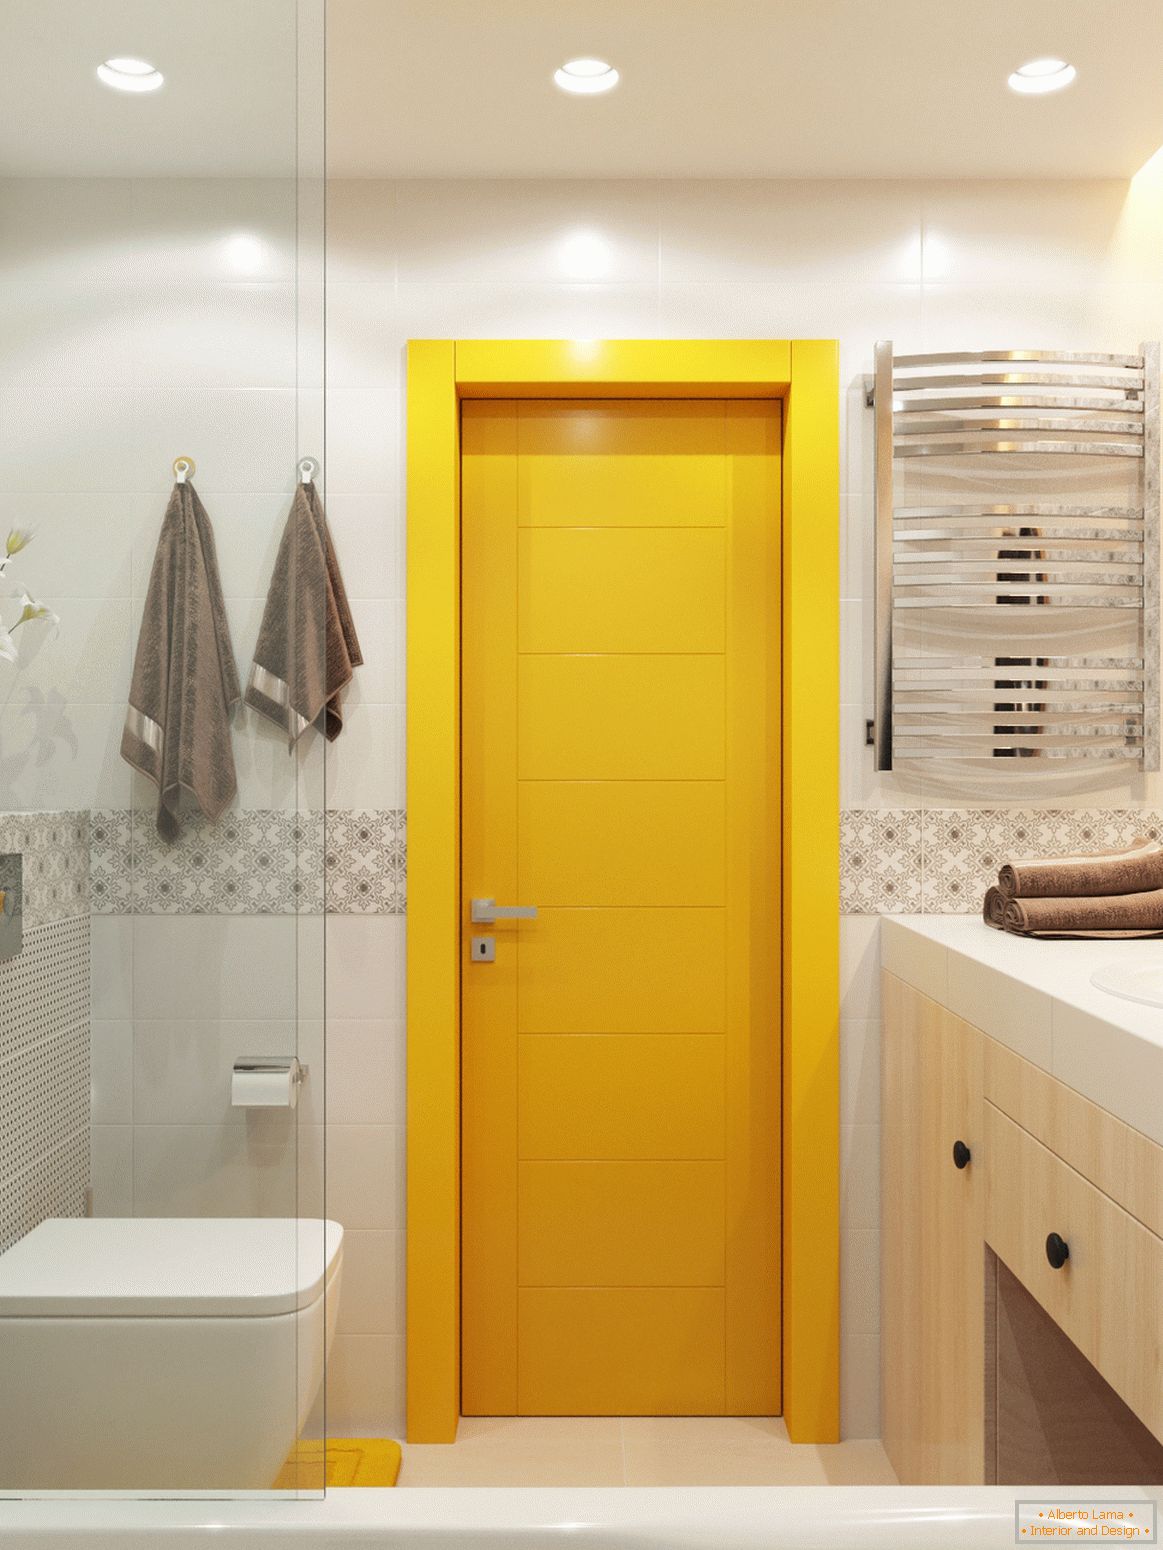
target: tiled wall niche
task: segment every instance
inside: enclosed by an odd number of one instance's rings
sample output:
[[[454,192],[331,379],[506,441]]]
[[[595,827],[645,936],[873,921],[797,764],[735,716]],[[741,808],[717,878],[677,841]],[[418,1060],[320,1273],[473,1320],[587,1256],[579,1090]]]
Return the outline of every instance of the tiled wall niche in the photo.
[[[950,848],[941,809],[1161,810],[1163,784],[1119,771],[1100,787],[1000,789],[988,779],[956,790],[912,789],[900,775],[876,776],[862,737],[871,712],[872,446],[862,387],[877,337],[892,337],[899,352],[1024,344],[1128,351],[1163,332],[1160,201],[1147,184],[710,183],[378,182],[337,182],[329,188],[325,492],[365,652],[344,734],[328,755],[326,805],[352,817],[403,811],[404,494],[402,432],[405,340],[429,336],[672,337],[838,336],[841,340],[843,529],[841,730],[847,909],[861,911],[955,898],[980,875],[980,845]],[[0,188],[11,218],[0,238],[0,323],[12,345],[0,370],[0,415],[9,431],[0,517],[34,522],[44,595],[70,601],[53,654],[37,660],[34,687],[67,703],[41,710],[35,737],[9,704],[0,709],[0,747],[15,752],[4,803],[121,812],[151,805],[128,785],[115,745],[144,572],[175,452],[201,454],[198,484],[215,523],[239,656],[252,637],[290,486],[296,441],[318,432],[294,385],[292,226],[286,188],[270,184],[23,183]],[[403,918],[377,908],[328,919],[328,1207],[349,1229],[341,1326],[334,1353],[332,1422],[338,1432],[399,1432],[402,1408]],[[879,1427],[878,1003],[875,914],[850,913],[843,930],[843,1409],[847,1436],[875,1435]],[[197,984],[189,1015],[222,1027],[254,1018],[255,963],[274,965],[259,1011],[283,1006],[296,936],[319,918],[223,913],[108,914],[94,914],[94,996],[106,1024],[127,1018],[126,983],[148,998],[164,963],[214,962],[221,995]],[[159,1032],[140,1091],[151,1133],[123,1106],[97,1106],[110,1180],[132,1181],[134,1133],[177,1189],[183,1165],[198,1160],[242,1191],[257,1189],[270,1154],[203,1110],[174,1123],[167,1074],[190,1040],[166,1057]],[[300,768],[277,738],[251,727],[240,744],[241,814],[294,813]],[[225,238],[239,230],[259,237],[264,267],[244,280],[229,270]],[[601,273],[568,274],[571,235],[590,232]],[[894,895],[855,855],[893,861]],[[936,867],[922,864],[957,856],[935,894]],[[28,384],[55,407],[50,424]]]

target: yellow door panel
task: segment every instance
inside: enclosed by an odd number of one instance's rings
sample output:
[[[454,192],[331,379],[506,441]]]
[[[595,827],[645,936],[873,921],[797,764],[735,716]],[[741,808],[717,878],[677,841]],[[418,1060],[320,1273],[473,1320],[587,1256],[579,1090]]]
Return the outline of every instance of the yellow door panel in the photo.
[[[464,405],[462,492],[462,1406],[468,1414],[767,1414],[780,1408],[780,692],[780,409],[770,402],[610,401]],[[537,905],[538,918],[473,926],[469,898]],[[496,958],[481,960],[469,947],[475,934],[492,937]]]
[[[522,1036],[519,1041],[518,1090],[519,1157],[525,1160],[723,1159],[724,1153],[724,1039],[722,1035],[550,1035]]]
[[[518,1324],[522,1356],[518,1401],[522,1414],[722,1415],[725,1405],[722,1354],[725,1322],[722,1290],[714,1288],[528,1288],[520,1292]]]
[[[724,773],[724,665],[722,656],[658,655],[529,655],[520,657],[518,669],[518,769],[523,780],[720,779]]]
[[[725,901],[724,836],[725,785],[721,782],[671,781],[523,782],[518,789],[519,896],[543,907],[562,905],[722,905]]]
[[[724,1263],[723,1163],[715,1161],[525,1161],[519,1165],[519,1235],[518,1278],[520,1286],[722,1286]]]
[[[723,526],[728,502],[724,406],[720,402],[681,401],[602,403],[521,403],[518,418],[518,487],[519,521],[522,526]]]
[[[519,650],[532,653],[720,653],[725,648],[725,536],[723,528],[559,528],[523,529],[519,543]]]
[[[520,1033],[715,1033],[724,1030],[725,911],[705,908],[597,909],[543,909],[536,922],[521,928],[518,944],[517,1028]]]

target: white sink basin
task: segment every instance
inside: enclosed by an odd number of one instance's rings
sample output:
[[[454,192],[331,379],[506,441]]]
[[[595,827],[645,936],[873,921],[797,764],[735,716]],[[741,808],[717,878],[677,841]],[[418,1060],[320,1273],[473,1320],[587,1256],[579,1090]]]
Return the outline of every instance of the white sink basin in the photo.
[[[1147,966],[1118,963],[1108,964],[1093,972],[1090,979],[1093,985],[1110,994],[1142,1004],[1163,1008],[1163,958],[1159,964]]]

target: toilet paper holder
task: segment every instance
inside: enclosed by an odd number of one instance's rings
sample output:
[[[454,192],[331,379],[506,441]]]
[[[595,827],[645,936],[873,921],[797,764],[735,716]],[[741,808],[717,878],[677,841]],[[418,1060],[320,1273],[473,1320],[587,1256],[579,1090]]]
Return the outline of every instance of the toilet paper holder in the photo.
[[[231,1101],[233,1107],[296,1107],[299,1090],[309,1074],[309,1067],[293,1056],[240,1056],[235,1059],[232,1070]]]

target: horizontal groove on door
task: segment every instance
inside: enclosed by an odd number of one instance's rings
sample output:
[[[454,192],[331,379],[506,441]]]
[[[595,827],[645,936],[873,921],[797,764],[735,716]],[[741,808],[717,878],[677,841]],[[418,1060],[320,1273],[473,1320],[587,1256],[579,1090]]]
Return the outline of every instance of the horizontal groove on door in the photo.
[[[518,1156],[523,1160],[597,1159],[602,1161],[723,1159],[724,1150],[725,1096],[725,1036],[721,1034],[541,1035],[520,1036],[518,1060]]]
[[[723,1210],[724,1164],[717,1161],[650,1161],[610,1162],[592,1161],[523,1162],[518,1165],[518,1283],[522,1286],[721,1286],[724,1281],[725,1226]]]
[[[518,1407],[522,1414],[578,1414],[648,1415],[723,1414],[726,1399],[724,1378],[725,1300],[721,1287],[570,1288],[522,1288],[518,1295],[518,1331],[522,1357],[518,1382]]]
[[[669,778],[722,779],[725,774],[725,670],[722,656],[673,655],[525,656],[518,661],[518,774],[522,779],[567,778],[578,779]]]
[[[725,1030],[725,911],[720,908],[541,909],[535,929],[518,936],[517,1016],[519,1033],[718,1033]]]

